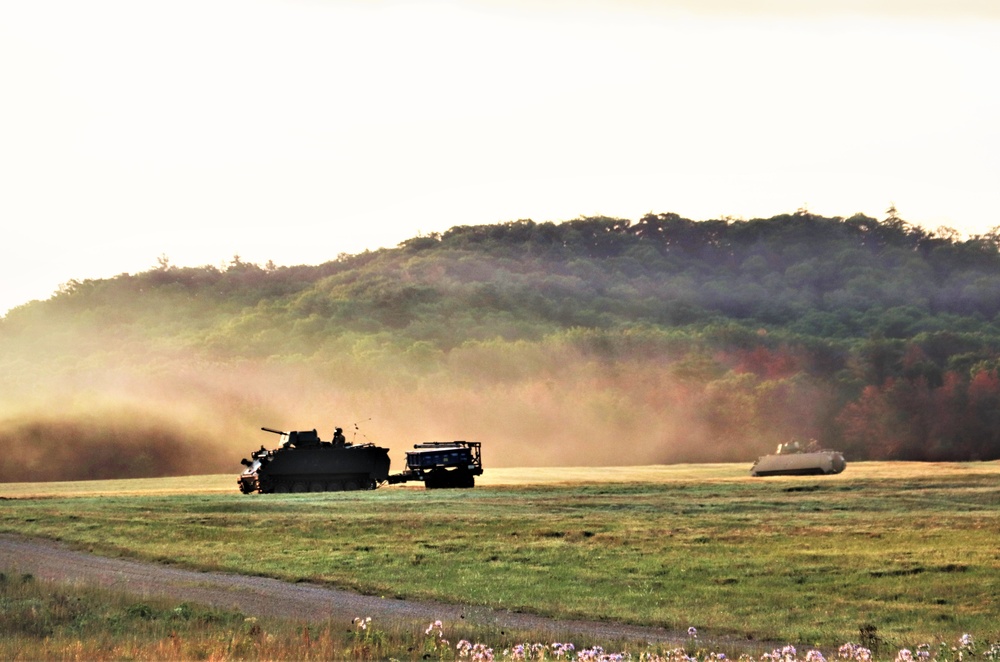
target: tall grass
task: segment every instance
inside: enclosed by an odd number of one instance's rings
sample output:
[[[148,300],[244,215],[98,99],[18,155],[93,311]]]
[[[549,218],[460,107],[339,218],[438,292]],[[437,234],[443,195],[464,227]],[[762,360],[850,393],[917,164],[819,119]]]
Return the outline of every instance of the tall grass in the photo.
[[[464,624],[420,623],[411,621],[375,622],[369,617],[358,617],[349,623],[330,620],[308,623],[269,618],[249,617],[237,611],[208,608],[199,605],[156,598],[138,598],[116,591],[93,586],[63,585],[37,579],[30,574],[0,573],[0,659],[9,660],[179,660],[183,659],[240,660],[414,660],[463,658],[462,649],[477,650],[515,651],[523,641],[545,641],[537,633],[525,630],[508,630]],[[656,653],[664,648],[624,640],[588,639],[588,645],[617,650]]]
[[[417,636],[395,633],[390,647],[387,637],[359,636],[350,625],[330,622],[305,624],[247,617],[238,612],[217,610],[192,604],[156,599],[137,600],[133,597],[99,588],[59,585],[36,580],[29,575],[0,575],[0,634],[0,658],[7,660],[75,659],[82,660],[279,659],[314,660],[347,659],[383,659],[396,656],[413,646]]]
[[[689,628],[686,645],[670,647],[639,642],[585,639],[586,644],[565,640],[553,642],[526,631],[509,631],[433,622],[425,627],[406,621],[384,624],[362,616],[349,623],[330,621],[307,623],[250,617],[233,610],[219,610],[161,599],[142,599],[101,588],[60,585],[36,580],[33,576],[0,573],[0,659],[9,660],[266,660],[468,660],[484,662],[492,660],[577,660],[669,662],[723,662],[737,655],[701,645],[696,628]],[[860,629],[862,644],[849,642],[835,649],[838,658],[852,662],[894,661],[959,662],[976,658],[991,662],[1000,660],[1000,643],[980,642],[967,632],[953,642],[939,641],[899,650],[883,647],[876,631]],[[741,645],[738,662],[826,662],[822,651],[814,647],[798,651],[791,645],[751,653]]]

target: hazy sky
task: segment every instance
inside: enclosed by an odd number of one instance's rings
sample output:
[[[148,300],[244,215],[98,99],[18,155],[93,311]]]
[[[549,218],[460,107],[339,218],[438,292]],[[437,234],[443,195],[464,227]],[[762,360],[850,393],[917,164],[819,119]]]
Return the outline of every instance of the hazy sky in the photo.
[[[529,218],[558,221],[598,214],[637,219],[647,212],[675,212],[694,219],[771,216],[804,207],[825,215],[867,214],[881,218],[892,202],[906,219],[932,229],[945,224],[968,234],[1000,226],[1000,13],[994,0],[779,0],[551,1],[139,0],[3,0],[0,14],[0,310],[51,294],[63,281],[147,270],[164,254],[177,265],[221,264],[238,253],[244,260],[282,264],[315,263],[455,226]]]

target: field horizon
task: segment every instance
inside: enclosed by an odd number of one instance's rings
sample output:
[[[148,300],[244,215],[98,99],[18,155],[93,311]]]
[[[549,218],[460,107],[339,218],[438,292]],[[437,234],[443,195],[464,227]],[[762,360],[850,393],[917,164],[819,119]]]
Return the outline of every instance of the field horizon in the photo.
[[[1000,474],[1000,460],[971,462],[865,461],[849,462],[846,470],[840,475],[795,477],[750,477],[751,463],[691,463],[603,467],[585,466],[494,468],[486,467],[484,474],[476,479],[476,487],[485,487],[595,483],[655,483],[674,480],[773,482],[806,480],[837,481],[854,476],[871,479],[908,477],[932,471],[939,476],[962,475],[972,471]],[[0,482],[0,495],[10,498],[68,497],[131,494],[210,494],[239,493],[236,484],[240,471],[234,468],[233,474],[199,474],[180,476],[72,481],[20,482]],[[424,489],[420,483],[384,485],[378,490],[403,490]]]

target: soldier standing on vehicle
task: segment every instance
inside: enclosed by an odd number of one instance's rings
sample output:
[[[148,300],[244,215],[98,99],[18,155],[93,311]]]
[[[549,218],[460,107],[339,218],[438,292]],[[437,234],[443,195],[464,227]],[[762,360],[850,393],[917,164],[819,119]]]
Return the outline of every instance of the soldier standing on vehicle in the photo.
[[[333,436],[333,440],[332,441],[334,446],[342,446],[346,444],[346,439],[343,433],[342,428],[337,427]]]

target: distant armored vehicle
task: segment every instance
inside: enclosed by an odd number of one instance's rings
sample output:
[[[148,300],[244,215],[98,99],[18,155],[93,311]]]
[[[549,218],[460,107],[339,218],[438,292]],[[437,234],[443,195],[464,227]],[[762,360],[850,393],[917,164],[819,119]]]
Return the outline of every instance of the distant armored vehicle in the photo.
[[[841,452],[825,449],[820,449],[814,440],[804,448],[797,442],[779,445],[776,453],[759,457],[753,465],[751,471],[751,476],[796,475],[819,475],[838,474],[846,468],[846,462]]]
[[[346,442],[339,427],[331,442],[321,441],[316,430],[286,432],[265,427],[261,430],[281,435],[281,446],[271,451],[263,447],[241,462],[246,468],[238,479],[239,489],[245,494],[256,492],[268,493],[311,492],[374,489],[388,478],[390,462],[387,449],[370,444],[354,444]]]
[[[389,484],[417,480],[423,481],[427,489],[448,488],[473,488],[475,483],[475,476],[482,475],[481,446],[480,442],[454,441],[452,442],[431,442],[414,445],[415,450],[406,452],[407,469],[403,473],[389,476]]]
[[[319,492],[375,489],[384,482],[395,484],[411,481],[423,481],[427,489],[446,488],[473,488],[475,476],[483,474],[480,442],[453,441],[416,444],[413,451],[406,452],[407,466],[405,472],[389,476],[388,449],[369,443],[356,445],[345,441],[341,428],[337,428],[332,441],[321,441],[316,430],[286,432],[265,427],[261,430],[281,435],[279,448],[268,450],[263,446],[241,462],[246,468],[238,479],[239,490],[245,494],[255,493]]]

